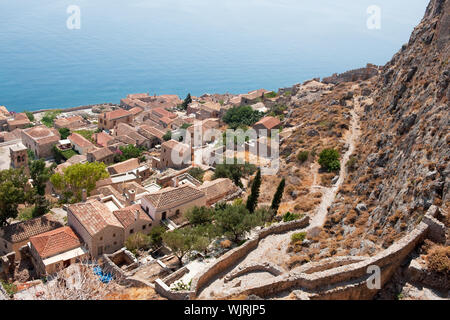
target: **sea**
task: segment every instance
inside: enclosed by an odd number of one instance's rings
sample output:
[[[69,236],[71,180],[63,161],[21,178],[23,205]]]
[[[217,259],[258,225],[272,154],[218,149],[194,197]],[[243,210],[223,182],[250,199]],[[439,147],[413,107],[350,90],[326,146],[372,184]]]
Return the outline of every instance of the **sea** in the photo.
[[[189,93],[196,96],[208,93],[243,93],[260,88],[275,90],[318,77],[323,77],[364,66],[368,63],[383,65],[407,42],[412,31],[424,15],[428,0],[338,0],[87,0],[0,0],[0,104],[15,112],[55,108],[65,108],[102,103],[117,103],[129,93],[176,94],[183,98]]]

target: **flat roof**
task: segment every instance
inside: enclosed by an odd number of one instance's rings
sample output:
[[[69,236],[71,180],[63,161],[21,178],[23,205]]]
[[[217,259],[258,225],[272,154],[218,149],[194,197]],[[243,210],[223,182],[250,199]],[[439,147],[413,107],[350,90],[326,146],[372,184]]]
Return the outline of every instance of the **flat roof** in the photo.
[[[79,247],[68,251],[49,258],[43,260],[44,265],[47,266],[61,261],[65,261],[71,259],[85,255],[89,252],[88,251],[82,247]]]

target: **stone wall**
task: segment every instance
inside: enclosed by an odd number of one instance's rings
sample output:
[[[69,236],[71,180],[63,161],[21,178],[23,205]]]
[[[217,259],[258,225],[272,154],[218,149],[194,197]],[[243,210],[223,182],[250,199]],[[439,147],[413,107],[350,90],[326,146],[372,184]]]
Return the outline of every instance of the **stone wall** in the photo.
[[[244,257],[250,252],[256,248],[260,240],[272,234],[278,234],[293,230],[304,228],[309,225],[309,217],[307,216],[302,219],[286,223],[277,224],[265,229],[260,230],[256,235],[241,246],[228,252],[206,268],[202,273],[195,276],[192,281],[191,290],[197,295],[203,286],[215,277],[231,267],[233,265],[239,260]]]
[[[225,282],[233,281],[232,280],[245,274],[257,271],[262,271],[267,272],[275,276],[279,276],[280,275],[285,271],[278,266],[265,261],[264,263],[255,263],[244,266],[240,266],[229,273],[224,279]]]

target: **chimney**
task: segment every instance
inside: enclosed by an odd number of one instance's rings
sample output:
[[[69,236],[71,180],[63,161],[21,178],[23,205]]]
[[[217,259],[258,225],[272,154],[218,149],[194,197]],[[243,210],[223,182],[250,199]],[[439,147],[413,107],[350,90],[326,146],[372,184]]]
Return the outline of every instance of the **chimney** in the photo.
[[[87,198],[87,191],[88,190],[84,189],[82,191],[82,202],[86,202]]]
[[[139,211],[137,208],[135,211],[135,220],[136,222],[139,218]]]
[[[135,202],[136,194],[135,190],[133,189],[131,189],[127,191],[128,195],[128,200],[129,198],[130,203],[134,203]]]

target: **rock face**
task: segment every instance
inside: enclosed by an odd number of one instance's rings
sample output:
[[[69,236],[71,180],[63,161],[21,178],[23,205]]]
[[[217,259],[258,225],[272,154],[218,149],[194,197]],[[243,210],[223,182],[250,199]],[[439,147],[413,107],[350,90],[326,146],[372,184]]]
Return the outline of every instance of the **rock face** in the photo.
[[[377,66],[370,64],[366,64],[368,65],[364,68],[357,69],[348,71],[341,74],[335,74],[329,77],[324,78],[321,82],[328,84],[339,84],[345,82],[353,82],[361,80],[367,80],[379,74],[379,69]],[[368,95],[369,93],[366,89],[363,95]]]
[[[371,103],[366,105],[361,120],[361,137],[356,149],[355,156],[357,160],[356,169],[345,181],[346,191],[341,190],[337,198],[344,199],[332,207],[329,214],[339,216],[333,230],[340,229],[353,220],[345,218],[355,207],[359,217],[360,237],[365,237],[385,247],[412,229],[431,205],[437,205],[447,212],[450,201],[450,130],[450,89],[449,85],[450,67],[449,63],[450,51],[450,0],[432,0],[428,6],[423,20],[414,30],[408,43],[381,69],[380,74],[368,81],[371,92],[367,97],[368,91],[360,97],[361,101],[370,98]],[[360,203],[364,203],[367,211],[361,210]]]

